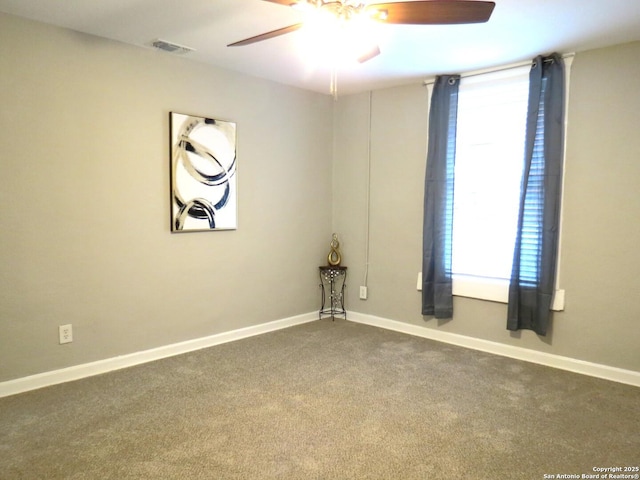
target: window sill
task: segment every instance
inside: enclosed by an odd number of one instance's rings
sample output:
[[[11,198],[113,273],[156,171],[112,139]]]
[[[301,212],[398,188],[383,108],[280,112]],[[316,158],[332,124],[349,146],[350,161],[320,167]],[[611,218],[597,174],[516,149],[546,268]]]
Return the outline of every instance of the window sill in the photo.
[[[453,280],[453,295],[458,296],[481,299],[486,300],[503,303],[508,303],[508,293],[509,283],[507,280],[459,275],[454,275]]]
[[[453,295],[502,303],[508,303],[508,294],[509,280],[497,279],[460,275],[454,275],[453,280]],[[552,306],[552,311],[563,311],[565,302],[565,291],[560,289],[555,291]],[[422,290],[422,274],[419,273],[418,278],[417,289]]]

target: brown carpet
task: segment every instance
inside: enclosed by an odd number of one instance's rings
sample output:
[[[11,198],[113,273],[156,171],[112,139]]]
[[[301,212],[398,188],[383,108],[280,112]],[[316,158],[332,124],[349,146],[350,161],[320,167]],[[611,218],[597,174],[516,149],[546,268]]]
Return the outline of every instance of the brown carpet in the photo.
[[[628,386],[340,320],[323,320],[95,377],[0,399],[0,479],[535,479],[592,473],[599,467],[637,466],[640,462],[640,388]]]

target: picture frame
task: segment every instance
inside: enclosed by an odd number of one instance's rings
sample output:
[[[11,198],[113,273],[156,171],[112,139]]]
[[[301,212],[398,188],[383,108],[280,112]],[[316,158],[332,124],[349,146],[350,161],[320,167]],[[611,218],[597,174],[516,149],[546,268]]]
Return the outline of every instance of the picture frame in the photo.
[[[236,123],[234,122],[174,112],[170,112],[171,219],[171,232],[186,232],[228,230],[237,230],[237,168]]]

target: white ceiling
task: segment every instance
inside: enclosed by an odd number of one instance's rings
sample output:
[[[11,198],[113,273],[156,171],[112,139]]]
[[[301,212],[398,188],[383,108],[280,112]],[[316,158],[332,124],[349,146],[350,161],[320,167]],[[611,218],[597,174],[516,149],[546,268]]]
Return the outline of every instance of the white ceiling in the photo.
[[[496,8],[487,24],[438,26],[381,25],[379,35],[380,55],[365,63],[340,66],[338,73],[338,89],[341,94],[353,93],[426,79],[440,73],[464,72],[527,60],[537,55],[555,51],[565,53],[640,40],[640,0],[495,0]],[[229,43],[299,22],[302,14],[290,7],[259,0],[0,0],[0,11],[147,48],[151,41],[159,38],[196,49],[184,56],[194,60],[323,93],[329,90],[330,68],[312,65],[299,49],[300,31],[247,46],[228,48]]]

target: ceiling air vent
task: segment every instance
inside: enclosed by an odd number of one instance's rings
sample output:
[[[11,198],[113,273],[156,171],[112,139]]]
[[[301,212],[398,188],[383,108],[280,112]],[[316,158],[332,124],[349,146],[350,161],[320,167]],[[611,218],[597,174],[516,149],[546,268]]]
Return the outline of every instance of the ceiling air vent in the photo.
[[[161,39],[153,40],[150,45],[156,48],[170,53],[179,54],[185,54],[195,50],[194,49],[186,46],[180,45],[166,41]]]

